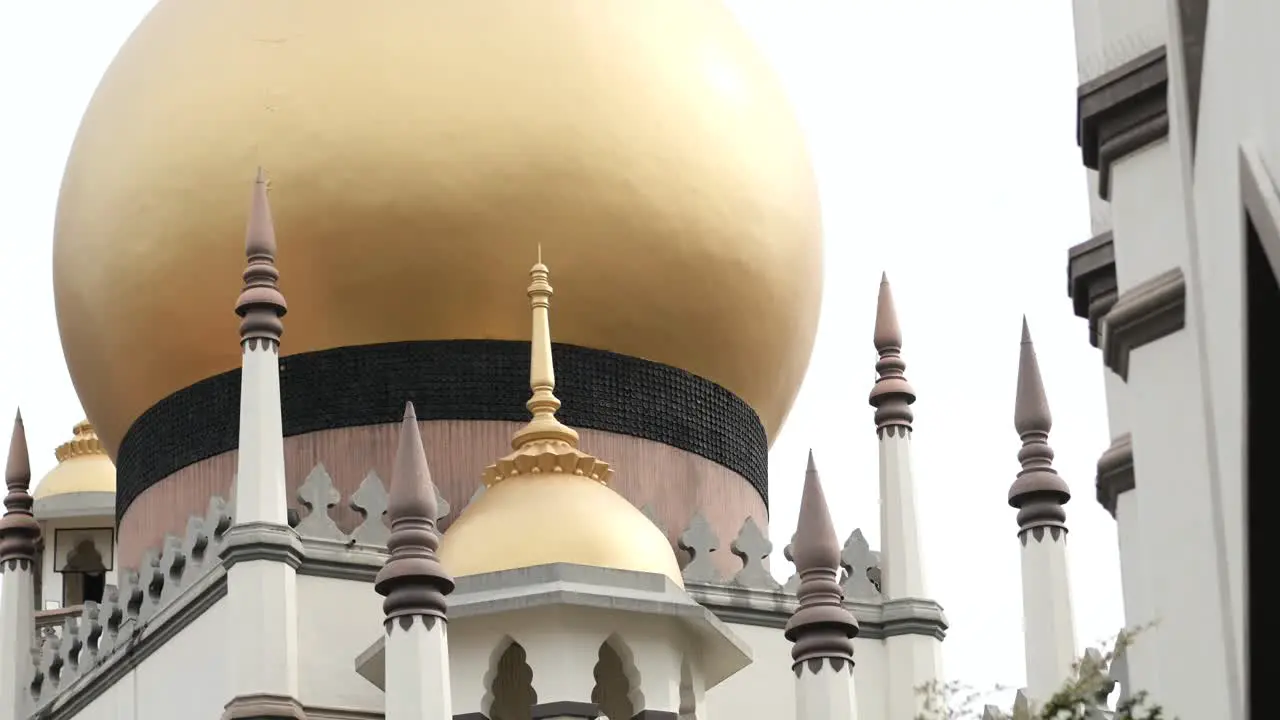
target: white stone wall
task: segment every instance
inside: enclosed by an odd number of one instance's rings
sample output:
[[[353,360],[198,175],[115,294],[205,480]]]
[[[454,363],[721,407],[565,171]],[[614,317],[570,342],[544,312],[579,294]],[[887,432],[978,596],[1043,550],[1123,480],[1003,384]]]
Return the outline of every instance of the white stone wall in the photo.
[[[791,644],[779,629],[733,623],[729,626],[741,639],[750,644],[754,659],[751,665],[708,692],[706,696],[710,718],[769,718],[773,720],[795,720],[795,677],[792,671]],[[883,640],[855,639],[855,677],[859,717],[870,720],[885,719],[887,711],[885,675],[883,671],[886,662]]]
[[[376,594],[369,582],[300,575],[297,579],[298,593],[299,699],[305,706],[382,712],[383,692],[354,672],[354,659],[383,634],[382,597]]]
[[[76,720],[173,720],[177,718],[218,718],[230,696],[229,669],[232,659],[222,652],[227,625],[232,622],[224,599],[214,605],[122,677],[75,716]]]
[[[1266,0],[1216,0],[1209,5],[1194,170],[1185,119],[1174,124],[1184,161],[1184,175],[1195,182],[1189,193],[1197,277],[1201,288],[1196,300],[1203,325],[1203,338],[1211,403],[1209,419],[1214,442],[1212,487],[1220,546],[1216,551],[1223,573],[1214,583],[1225,591],[1223,602],[1230,614],[1226,620],[1233,691],[1238,696],[1243,696],[1242,669],[1244,658],[1244,506],[1245,458],[1243,328],[1244,231],[1240,165],[1242,153],[1252,154],[1272,176],[1262,192],[1274,195],[1274,183],[1280,163],[1280,89],[1275,82],[1280,53],[1275,31],[1280,21],[1280,4]],[[1174,63],[1175,75],[1170,82],[1177,97],[1186,97],[1180,63]]]

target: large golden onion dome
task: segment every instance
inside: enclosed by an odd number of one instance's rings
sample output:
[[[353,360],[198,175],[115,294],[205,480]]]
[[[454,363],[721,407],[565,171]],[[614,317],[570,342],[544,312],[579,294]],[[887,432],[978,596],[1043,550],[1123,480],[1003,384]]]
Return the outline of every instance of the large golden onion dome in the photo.
[[[115,58],[88,107],[68,161],[57,212],[54,261],[57,310],[66,358],[81,402],[113,455],[134,419],[168,394],[240,364],[233,306],[243,265],[244,189],[256,166],[269,169],[283,289],[289,301],[284,353],[393,341],[471,338],[524,339],[528,329],[493,288],[520,276],[536,243],[557,259],[558,285],[566,294],[558,316],[559,340],[670,364],[721,384],[754,407],[771,438],[785,418],[807,368],[822,294],[819,200],[802,136],[778,81],[726,8],[713,0],[161,0]]]
[[[34,500],[39,501],[56,496],[80,493],[116,493],[116,469],[104,449],[92,425],[86,420],[74,426],[72,438],[58,447],[55,452],[58,464],[38,482],[33,493]]]

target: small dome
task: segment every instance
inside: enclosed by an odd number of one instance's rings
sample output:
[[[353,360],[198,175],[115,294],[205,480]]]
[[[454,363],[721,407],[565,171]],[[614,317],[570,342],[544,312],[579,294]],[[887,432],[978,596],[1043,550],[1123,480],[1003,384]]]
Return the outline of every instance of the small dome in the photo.
[[[116,493],[116,469],[107,454],[92,425],[86,420],[74,426],[72,439],[59,446],[55,453],[59,464],[39,481],[34,490],[33,496],[36,501],[56,496],[80,493]]]
[[[604,483],[587,476],[552,472],[511,476],[492,485],[464,511],[444,535],[437,555],[447,570],[456,577],[556,563],[566,563],[661,574],[683,588],[682,575],[672,547],[662,531],[636,507]]]

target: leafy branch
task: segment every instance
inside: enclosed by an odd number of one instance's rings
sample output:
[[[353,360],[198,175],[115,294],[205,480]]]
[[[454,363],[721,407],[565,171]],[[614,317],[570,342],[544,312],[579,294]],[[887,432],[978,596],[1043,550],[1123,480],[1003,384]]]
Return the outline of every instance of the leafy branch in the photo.
[[[931,682],[918,690],[923,696],[922,709],[915,720],[1174,720],[1165,716],[1162,706],[1150,702],[1146,691],[1123,693],[1114,710],[1107,709],[1107,699],[1118,683],[1110,671],[1115,663],[1122,662],[1125,651],[1133,642],[1136,635],[1147,628],[1143,627],[1121,632],[1104,650],[1091,650],[1073,664],[1071,676],[1058,691],[1038,708],[1033,708],[1025,694],[1020,691],[1009,713],[985,701],[995,694],[1010,689],[998,686],[986,691],[978,691],[960,682],[941,683]]]

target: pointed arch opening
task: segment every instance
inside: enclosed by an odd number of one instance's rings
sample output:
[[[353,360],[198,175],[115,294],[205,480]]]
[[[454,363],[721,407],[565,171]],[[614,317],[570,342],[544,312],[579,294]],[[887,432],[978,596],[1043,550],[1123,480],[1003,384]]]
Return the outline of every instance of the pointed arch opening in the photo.
[[[592,692],[592,702],[596,703],[605,718],[631,718],[637,715],[643,707],[643,703],[638,701],[638,680],[630,651],[622,640],[614,635],[601,644],[594,672],[595,685]]]
[[[537,703],[537,696],[533,684],[533,671],[528,663],[525,649],[509,637],[502,640],[496,648],[485,683],[487,690],[486,698],[482,705],[491,720],[531,720],[532,708]]]

